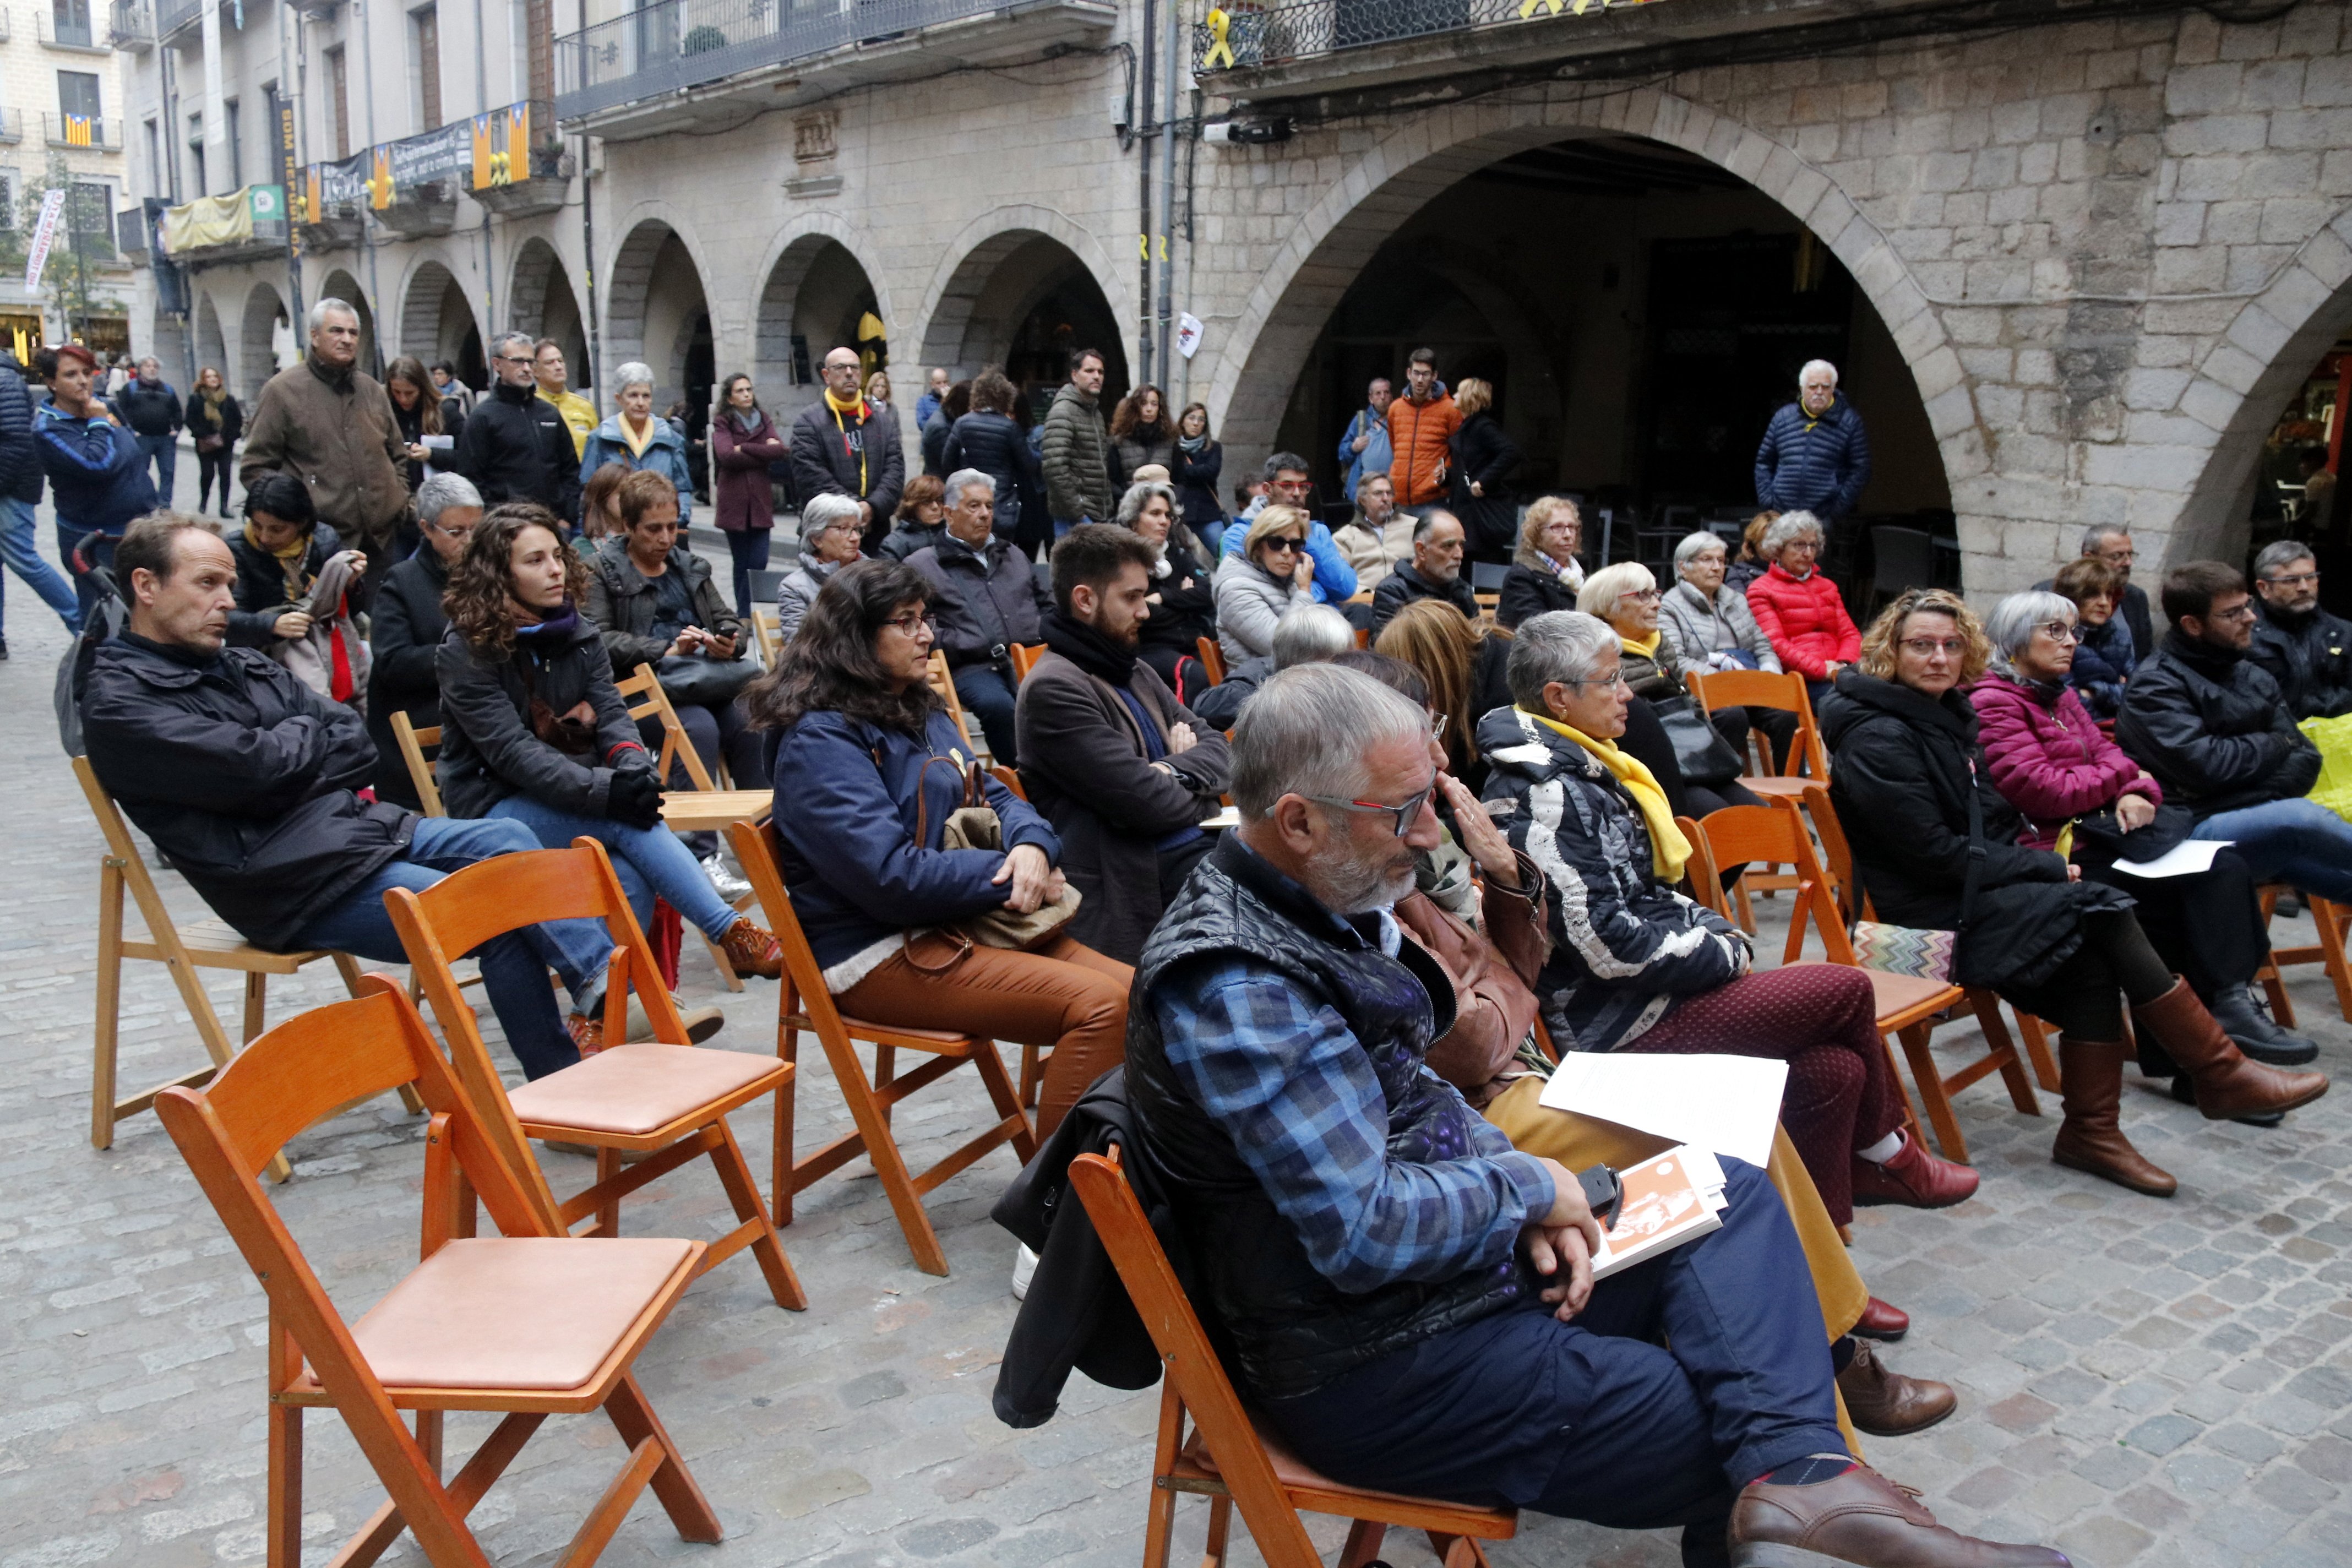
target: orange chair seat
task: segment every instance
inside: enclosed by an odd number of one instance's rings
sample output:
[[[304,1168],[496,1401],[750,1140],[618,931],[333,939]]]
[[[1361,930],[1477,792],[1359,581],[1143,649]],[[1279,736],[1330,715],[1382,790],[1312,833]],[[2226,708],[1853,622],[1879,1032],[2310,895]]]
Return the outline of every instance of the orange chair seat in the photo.
[[[683,1238],[454,1238],[421,1264],[352,1327],[353,1337],[369,1368],[388,1386],[567,1392],[587,1385],[666,1292],[675,1295],[690,1282],[702,1245]]]
[[[1793,800],[1801,799],[1805,789],[1815,782],[1809,777],[1776,775],[1743,775],[1737,780],[1738,784],[1761,797],[1783,796]]]
[[[707,1120],[713,1107],[738,1095],[755,1099],[784,1069],[773,1058],[722,1049],[634,1042],[606,1049],[555,1074],[518,1086],[509,1095],[516,1115],[527,1131],[546,1128],[627,1136],[648,1136],[684,1118]]]
[[[1959,994],[1948,983],[1874,970],[1865,970],[1873,985],[1876,1015],[1883,1019],[1910,1011],[1928,1003],[1937,1002],[1946,1005],[1959,999]]]

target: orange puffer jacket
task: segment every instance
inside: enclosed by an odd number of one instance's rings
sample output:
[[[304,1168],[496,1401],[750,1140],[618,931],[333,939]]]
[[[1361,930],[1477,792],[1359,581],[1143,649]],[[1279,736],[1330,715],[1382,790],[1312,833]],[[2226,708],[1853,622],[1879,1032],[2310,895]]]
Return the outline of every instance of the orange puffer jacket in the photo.
[[[1420,402],[1401,396],[1391,403],[1387,418],[1393,455],[1390,471],[1397,504],[1404,507],[1445,501],[1450,493],[1445,473],[1450,440],[1464,418],[1449,392],[1439,391],[1433,398]]]

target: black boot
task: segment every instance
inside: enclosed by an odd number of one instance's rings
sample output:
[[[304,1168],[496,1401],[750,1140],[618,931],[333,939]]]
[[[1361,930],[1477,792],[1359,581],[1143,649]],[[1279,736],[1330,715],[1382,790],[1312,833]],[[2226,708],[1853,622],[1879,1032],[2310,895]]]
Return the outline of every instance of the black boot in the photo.
[[[2268,1065],[2284,1067],[2304,1065],[2316,1059],[2317,1048],[2314,1042],[2282,1029],[2270,1016],[2264,999],[2252,984],[2223,986],[2215,996],[2208,1010],[2245,1056]]]

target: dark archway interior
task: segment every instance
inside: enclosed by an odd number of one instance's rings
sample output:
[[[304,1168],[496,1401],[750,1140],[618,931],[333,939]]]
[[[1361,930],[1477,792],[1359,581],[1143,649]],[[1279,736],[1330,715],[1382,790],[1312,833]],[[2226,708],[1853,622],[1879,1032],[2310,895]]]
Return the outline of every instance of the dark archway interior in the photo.
[[[1339,500],[1338,442],[1376,374],[1402,385],[1407,353],[1428,345],[1449,385],[1473,374],[1494,384],[1499,417],[1526,457],[1515,486],[1521,500],[1554,489],[1582,495],[1589,505],[1681,522],[1754,510],[1753,455],[1771,413],[1793,397],[1798,370],[1811,357],[1831,359],[1870,431],[1874,475],[1861,501],[1864,516],[1955,535],[1943,464],[1911,373],[1880,319],[1832,253],[1780,205],[1716,164],[1647,139],[1612,136],[1563,141],[1494,163],[1433,198],[1381,246],[1330,315],[1293,390],[1276,443],[1309,456],[1326,498]]]
[[[1005,363],[1008,375],[1020,389],[1034,418],[1041,419],[1058,388],[1067,381],[1070,353],[1084,347],[1097,350],[1105,356],[1106,381],[1100,403],[1107,414],[1131,385],[1118,324],[1106,299],[1085,266],[1056,244],[1045,241],[1067,258],[1018,323]]]

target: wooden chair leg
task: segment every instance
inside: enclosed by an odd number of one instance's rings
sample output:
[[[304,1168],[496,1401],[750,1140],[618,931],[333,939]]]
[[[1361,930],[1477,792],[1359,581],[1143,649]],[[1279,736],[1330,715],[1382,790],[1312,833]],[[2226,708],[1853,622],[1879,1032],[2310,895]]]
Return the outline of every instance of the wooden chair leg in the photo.
[[[1913,1078],[1934,1131],[1937,1143],[1944,1158],[1964,1164],[1968,1163],[1966,1142],[1954,1115],[1952,1106],[1928,1044],[1929,1026],[1923,1023],[1906,1027],[1898,1035],[1911,1067]]]
[[[2292,999],[2284,986],[2279,968],[2274,962],[2266,962],[2255,977],[2264,989],[2274,1020],[2284,1028],[2293,1030],[2296,1025],[2296,1016]]]
[[[1488,1560],[1480,1542],[1475,1538],[1465,1536],[1447,1536],[1433,1531],[1426,1532],[1433,1552],[1440,1558],[1442,1568],[1487,1568]]]
[[[1882,1046],[1885,1053],[1887,1072],[1901,1101],[1903,1110],[1903,1127],[1906,1136],[1915,1141],[1924,1141],[1925,1136],[1911,1093],[1904,1086],[1901,1066],[1895,1053],[1895,1041],[1888,1035],[1881,1033]]]
[[[890,1128],[887,1106],[879,1104],[853,1045],[831,1061],[838,1087],[852,1115],[866,1155],[874,1168],[919,1269],[942,1278],[950,1272],[943,1250]]]
[[[710,1158],[740,1220],[759,1226],[751,1247],[778,1305],[793,1310],[805,1310],[808,1300],[786,1255],[741,1150],[724,1117],[715,1123],[721,1143],[710,1151]],[[603,1159],[600,1152],[600,1180],[603,1175]]]
[[[2352,963],[2347,961],[2345,908],[2326,900],[2305,894],[2319,940],[2320,956],[2336,993],[2341,1015],[2347,1022],[2352,1022]]]
[[[793,1182],[795,1102],[798,1077],[796,1068],[793,1076],[780,1087],[774,1098],[772,1116],[772,1179],[771,1210],[774,1224],[782,1228],[793,1223],[795,1189]],[[779,1022],[777,1058],[783,1062],[797,1064],[797,1029],[789,1024]],[[794,999],[785,996],[783,1012],[791,1012]]]
[[[1172,1469],[1182,1443],[1183,1405],[1171,1379],[1163,1378],[1161,1406],[1158,1416],[1151,1486],[1148,1503],[1142,1568],[1169,1568],[1176,1494],[1163,1483]],[[1211,1556],[1203,1564],[1220,1556],[1221,1521],[1213,1510],[1211,1532]]]
[[[2039,1017],[2019,1009],[2012,1010],[2036,1079],[2042,1090],[2055,1094],[2063,1092],[2062,1075],[2050,1049],[2046,1026]]]
[[[2035,1116],[2042,1114],[2034,1090],[2001,1017],[2000,998],[1988,991],[1971,991],[1970,1000],[1990,1049],[1990,1055],[2000,1062],[1999,1070],[2010,1091],[2015,1110]]]
[[[268,1481],[267,1561],[273,1566],[301,1563],[302,1466],[302,1407],[271,1402],[268,1407]]]
[[[1213,1499],[1202,1568],[1226,1568],[1233,1511],[1231,1497],[1220,1495]]]
[[[248,1044],[261,1034],[266,1026],[267,987],[268,980],[266,973],[257,971],[247,973],[245,981],[242,1042]]]
[[[1385,1524],[1371,1521],[1357,1520],[1352,1521],[1347,1539],[1335,1568],[1367,1568],[1378,1556],[1386,1533]]]
[[[91,1125],[92,1146],[102,1151],[110,1147],[114,1136],[124,908],[124,881],[119,864],[110,859],[102,867],[99,917]]]
[[[1024,1045],[1022,1048],[1022,1066],[1019,1088],[1021,1104],[1025,1109],[1034,1110],[1038,1104],[1042,1087],[1042,1068],[1045,1058],[1044,1047],[1034,1045]]]
[[[651,1440],[664,1457],[648,1483],[683,1539],[702,1543],[715,1543],[722,1538],[721,1527],[713,1509],[687,1468],[682,1457],[646,1398],[633,1373],[621,1378],[604,1407],[625,1441],[634,1448]]]

